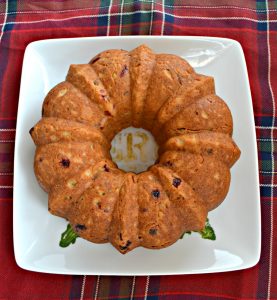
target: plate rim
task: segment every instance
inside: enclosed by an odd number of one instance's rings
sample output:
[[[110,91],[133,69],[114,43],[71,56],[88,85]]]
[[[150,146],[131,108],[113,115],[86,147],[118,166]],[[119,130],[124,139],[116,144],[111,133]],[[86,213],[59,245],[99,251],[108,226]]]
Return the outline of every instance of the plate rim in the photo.
[[[132,40],[142,39],[146,42],[149,40],[171,40],[188,41],[192,40],[207,41],[217,41],[228,42],[237,47],[240,53],[241,65],[244,70],[244,74],[246,81],[246,85],[247,95],[249,99],[252,110],[252,122],[251,126],[253,139],[255,139],[255,160],[254,162],[256,182],[255,188],[258,199],[257,212],[257,231],[258,235],[257,240],[259,248],[255,251],[255,256],[250,263],[245,263],[241,266],[218,270],[216,269],[203,272],[202,270],[197,270],[193,272],[189,272],[185,271],[181,272],[171,272],[167,273],[163,272],[150,272],[143,274],[134,272],[130,273],[124,272],[123,273],[117,272],[83,272],[75,270],[74,272],[56,271],[50,271],[42,268],[29,265],[19,253],[17,244],[16,231],[17,226],[16,215],[16,203],[20,200],[16,200],[17,196],[16,188],[17,182],[16,170],[18,167],[18,157],[17,152],[19,147],[17,134],[18,130],[18,122],[16,122],[16,131],[14,153],[14,173],[13,177],[14,181],[13,212],[13,232],[14,254],[17,265],[23,269],[37,272],[53,274],[89,275],[103,275],[132,276],[174,275],[189,274],[203,274],[223,272],[228,272],[247,269],[253,267],[258,264],[261,254],[261,238],[262,233],[261,228],[261,202],[259,184],[259,173],[257,139],[255,127],[253,103],[250,86],[249,76],[244,53],[241,44],[235,39],[207,36],[151,36],[141,35],[139,36],[113,36],[109,37],[105,36],[95,37],[79,37],[67,38],[45,39],[34,41],[28,44],[25,50],[22,66],[19,97],[17,116],[16,120],[20,119],[20,115],[22,103],[22,91],[23,89],[22,80],[26,71],[24,71],[24,66],[26,69],[26,57],[33,47],[43,44],[68,42],[82,40]]]

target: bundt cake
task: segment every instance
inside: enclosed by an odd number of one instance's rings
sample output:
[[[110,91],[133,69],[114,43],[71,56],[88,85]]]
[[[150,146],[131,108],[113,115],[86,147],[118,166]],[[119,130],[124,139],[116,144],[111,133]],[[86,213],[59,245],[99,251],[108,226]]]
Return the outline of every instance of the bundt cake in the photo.
[[[230,169],[240,156],[240,151],[232,139],[232,115],[226,103],[215,94],[214,78],[196,73],[186,60],[173,54],[155,54],[147,45],[142,45],[129,52],[124,50],[107,50],[97,55],[87,64],[71,65],[65,80],[54,87],[48,94],[43,102],[42,119],[29,131],[36,146],[34,169],[37,179],[41,186],[49,195],[49,211],[53,214],[67,219],[76,233],[81,237],[95,243],[110,243],[123,254],[139,246],[157,249],[169,246],[177,241],[184,232],[201,230],[205,225],[208,211],[217,207],[226,196],[230,183]],[[159,157],[154,165],[139,174],[121,171],[112,160],[110,154],[111,141],[116,134],[123,129],[131,126],[148,130],[154,135],[159,147]]]

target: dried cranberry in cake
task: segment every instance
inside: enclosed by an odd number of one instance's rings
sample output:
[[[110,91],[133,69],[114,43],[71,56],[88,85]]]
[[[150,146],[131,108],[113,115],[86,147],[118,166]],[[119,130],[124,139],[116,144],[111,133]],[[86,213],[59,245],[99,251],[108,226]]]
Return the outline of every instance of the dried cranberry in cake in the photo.
[[[121,72],[120,73],[120,77],[122,77],[128,72],[128,68],[125,64]]]
[[[149,234],[153,236],[156,235],[158,230],[156,228],[152,228],[149,230]]]
[[[70,165],[70,160],[68,159],[62,159],[60,162],[60,164],[63,166],[61,167],[68,168]]]
[[[104,110],[104,114],[107,116],[113,116],[109,113],[111,112],[105,111]]]
[[[87,229],[85,225],[81,224],[77,224],[75,227],[75,228],[77,231],[82,230],[86,230]]]
[[[181,183],[181,179],[179,178],[174,178],[172,183],[174,187],[178,188],[178,187]]]
[[[104,166],[104,170],[105,172],[109,172],[110,171],[109,167],[105,164]]]
[[[151,193],[154,198],[159,198],[160,194],[160,191],[156,189],[157,190],[153,190],[152,193]]]

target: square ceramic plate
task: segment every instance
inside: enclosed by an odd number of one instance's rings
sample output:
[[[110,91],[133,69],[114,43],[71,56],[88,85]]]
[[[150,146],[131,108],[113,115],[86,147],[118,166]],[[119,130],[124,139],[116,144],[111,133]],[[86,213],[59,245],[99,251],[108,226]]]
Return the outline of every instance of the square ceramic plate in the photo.
[[[34,42],[28,45],[24,57],[18,113],[15,150],[14,179],[14,249],[17,264],[24,269],[48,273],[73,274],[126,275],[152,275],[187,274],[219,272],[244,269],[255,265],[259,261],[261,244],[261,231],[257,152],[252,103],[244,54],[239,43],[229,39],[205,37],[152,37],[136,36],[128,37],[57,39]],[[156,251],[139,248],[126,255],[121,255],[109,244],[96,245],[80,239],[73,245],[67,248],[59,248],[60,234],[66,229],[66,220],[50,215],[47,210],[47,196],[38,185],[33,172],[33,160],[35,147],[27,131],[41,118],[41,108],[44,97],[51,88],[65,78],[70,63],[78,64],[87,62],[100,51],[112,48],[131,50],[143,42],[159,53],[171,53],[179,55],[187,59],[197,72],[215,77],[217,94],[225,100],[232,111],[234,123],[234,139],[242,151],[241,158],[232,169],[232,178],[230,190],[226,199],[221,206],[209,214],[210,221],[217,235],[216,241],[203,240],[195,233],[180,240],[171,247]]]

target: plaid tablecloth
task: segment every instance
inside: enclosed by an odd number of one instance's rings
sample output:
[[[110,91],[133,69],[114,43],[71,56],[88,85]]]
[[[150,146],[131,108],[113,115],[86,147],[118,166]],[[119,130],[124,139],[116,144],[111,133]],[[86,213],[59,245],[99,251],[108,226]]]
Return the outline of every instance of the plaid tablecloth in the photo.
[[[277,146],[276,99],[277,90],[277,1],[253,0],[200,0],[175,1],[171,0],[155,1],[148,0],[142,1],[117,0],[111,1],[81,1],[67,0],[30,1],[0,0],[0,7],[0,181],[0,299],[174,299],[277,299],[277,157],[276,152]],[[262,252],[260,261],[257,266],[247,270],[224,273],[201,275],[135,277],[77,276],[50,275],[24,271],[17,266],[14,259],[12,233],[13,179],[13,155],[17,107],[22,63],[25,47],[32,41],[52,38],[114,35],[193,35],[227,37],[238,40],[242,45],[246,57],[252,93],[256,126],[259,157],[262,218]]]

